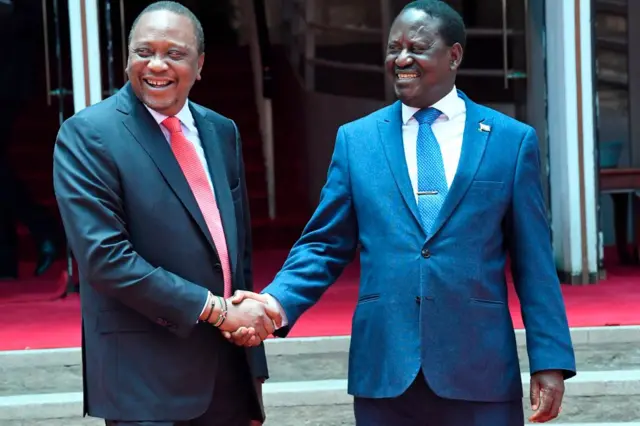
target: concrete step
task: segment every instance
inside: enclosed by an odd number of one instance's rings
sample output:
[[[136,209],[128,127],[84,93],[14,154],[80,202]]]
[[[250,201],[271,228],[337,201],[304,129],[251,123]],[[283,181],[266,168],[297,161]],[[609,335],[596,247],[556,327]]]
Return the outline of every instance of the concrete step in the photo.
[[[0,396],[40,393],[53,393],[78,392],[82,390],[82,376],[80,350],[76,348],[68,349],[36,351],[15,351],[0,353]],[[266,346],[271,377],[269,383],[316,380],[346,379],[347,373],[349,337],[329,337],[324,338],[268,340]],[[602,338],[586,341],[578,336],[575,350],[579,372],[586,371],[629,370],[640,369],[640,337],[637,341],[623,342],[618,341],[608,342]],[[527,372],[529,366],[525,346],[521,343],[518,349],[523,373]],[[610,329],[609,333],[616,333],[615,329]]]
[[[621,422],[640,421],[640,406],[637,402],[640,397],[640,370],[587,372],[566,383],[566,396],[563,404],[562,421],[566,423],[616,421]],[[323,381],[287,382],[266,384],[264,388],[264,400],[269,420],[267,424],[285,426],[292,425],[353,425],[352,397],[346,394],[346,380],[325,380]],[[31,421],[34,425],[36,420],[66,419],[68,425],[85,421],[80,419],[82,407],[82,393],[66,393],[36,394],[0,397],[0,423],[4,426],[10,425],[9,421]],[[528,387],[528,376],[523,374],[523,389],[526,393]],[[530,415],[528,399],[524,398],[526,416]]]

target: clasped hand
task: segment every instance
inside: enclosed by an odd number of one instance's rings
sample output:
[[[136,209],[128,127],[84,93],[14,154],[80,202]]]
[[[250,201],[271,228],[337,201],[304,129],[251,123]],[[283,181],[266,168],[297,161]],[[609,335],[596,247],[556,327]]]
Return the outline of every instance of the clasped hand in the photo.
[[[282,317],[277,308],[269,304],[269,300],[266,296],[246,291],[237,291],[232,298],[228,299],[227,314],[227,318],[220,328],[225,338],[236,345],[249,347],[258,345],[278,328],[282,322]]]

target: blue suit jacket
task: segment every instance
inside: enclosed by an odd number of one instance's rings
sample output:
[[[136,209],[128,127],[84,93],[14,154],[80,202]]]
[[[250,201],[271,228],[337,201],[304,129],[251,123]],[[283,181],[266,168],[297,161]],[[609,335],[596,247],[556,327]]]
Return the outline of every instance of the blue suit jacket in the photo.
[[[507,401],[523,397],[514,330],[507,302],[505,260],[509,253],[515,285],[522,307],[532,372],[549,369],[563,369],[566,377],[575,376],[575,360],[560,287],[553,261],[551,241],[541,189],[538,142],[533,128],[471,101],[459,91],[466,104],[467,112],[460,164],[431,236],[427,236],[421,227],[406,164],[402,139],[401,106],[399,102],[339,128],[335,149],[319,205],[275,280],[263,291],[279,299],[288,318],[290,326],[320,298],[354,256],[360,243],[361,271],[359,298],[353,319],[349,366],[349,393],[356,396],[377,398],[398,396],[407,389],[422,369],[432,390],[442,397],[474,401]],[[480,122],[490,127],[490,131],[480,131]],[[278,333],[286,336],[288,327]]]

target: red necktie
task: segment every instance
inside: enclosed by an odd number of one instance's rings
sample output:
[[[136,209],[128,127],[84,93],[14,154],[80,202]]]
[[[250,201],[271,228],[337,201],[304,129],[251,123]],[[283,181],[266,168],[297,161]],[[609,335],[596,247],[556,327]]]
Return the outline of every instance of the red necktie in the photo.
[[[193,144],[188,140],[182,131],[180,120],[173,116],[165,119],[162,124],[170,133],[170,141],[172,150],[183,172],[206,222],[220,259],[222,267],[224,283],[224,298],[232,297],[231,269],[225,237],[219,210],[207,176]]]

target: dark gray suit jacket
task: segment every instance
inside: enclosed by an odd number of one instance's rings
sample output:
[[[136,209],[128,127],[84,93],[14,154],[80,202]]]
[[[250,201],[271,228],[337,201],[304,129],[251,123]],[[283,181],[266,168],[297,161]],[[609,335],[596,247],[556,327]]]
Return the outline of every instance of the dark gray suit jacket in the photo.
[[[196,418],[210,405],[216,375],[219,368],[217,355],[225,341],[218,330],[206,324],[196,324],[209,291],[223,295],[223,279],[219,259],[207,226],[183,174],[159,126],[127,84],[119,93],[78,113],[61,126],[54,153],[54,187],[69,243],[78,263],[82,303],[85,394],[85,412],[97,417],[122,420],[176,420]],[[240,139],[235,122],[191,102],[190,106],[203,145],[221,214],[230,257],[234,289],[252,289],[250,217]],[[254,378],[268,376],[263,346],[246,351]]]

